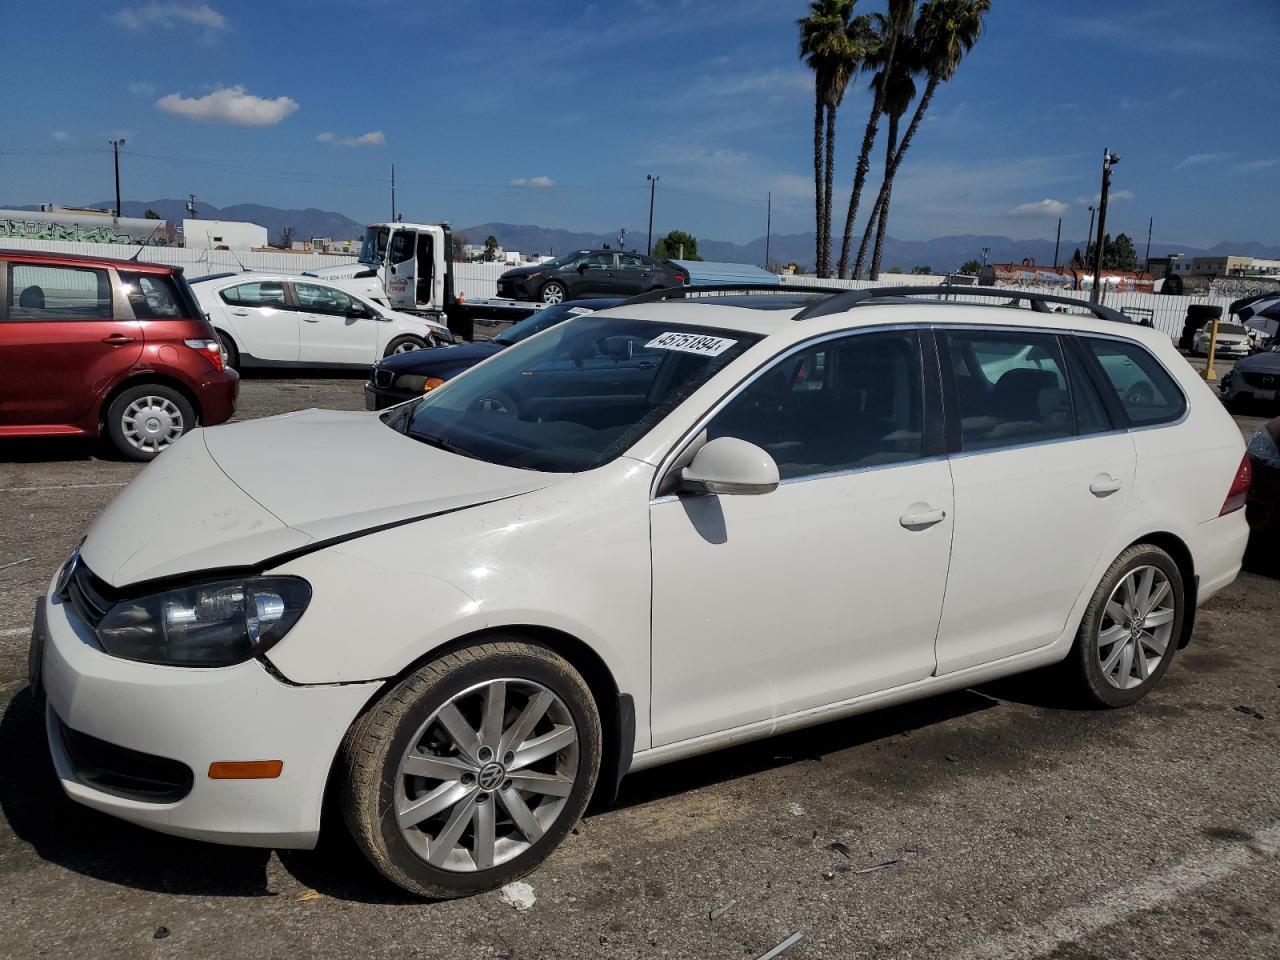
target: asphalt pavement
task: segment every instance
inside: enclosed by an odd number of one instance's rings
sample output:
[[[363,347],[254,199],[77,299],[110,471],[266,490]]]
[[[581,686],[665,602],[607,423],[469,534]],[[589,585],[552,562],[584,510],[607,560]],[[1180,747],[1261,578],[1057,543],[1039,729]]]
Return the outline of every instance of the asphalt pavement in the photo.
[[[0,957],[189,958],[333,956],[467,958],[757,957],[799,932],[803,937],[783,956],[1083,960],[1109,958],[1277,958],[1280,944],[1280,583],[1263,547],[1238,582],[1202,608],[1192,645],[1178,654],[1162,686],[1133,709],[1109,712],[1075,710],[1043,677],[1020,678],[866,715],[631,776],[617,803],[595,810],[529,882],[536,902],[519,911],[495,893],[441,904],[413,901],[376,875],[332,822],[315,852],[275,852],[218,847],[153,834],[71,804],[53,780],[42,725],[26,688],[26,652],[32,606],[49,577],[95,516],[140,468],[106,455],[98,444],[61,441],[0,445]],[[250,418],[310,407],[361,409],[361,378],[249,379],[243,384],[240,416]],[[1239,418],[1246,435],[1262,420]]]

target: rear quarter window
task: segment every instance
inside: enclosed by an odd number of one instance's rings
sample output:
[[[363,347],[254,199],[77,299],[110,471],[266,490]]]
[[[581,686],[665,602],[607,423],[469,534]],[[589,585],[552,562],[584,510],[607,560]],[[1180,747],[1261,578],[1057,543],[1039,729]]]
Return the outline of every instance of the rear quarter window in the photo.
[[[184,316],[183,296],[172,276],[120,271],[121,289],[128,298],[137,319],[176,319]]]
[[[1083,342],[1097,361],[1106,382],[1111,385],[1131,426],[1143,426],[1170,422],[1182,416],[1186,408],[1186,400],[1170,374],[1164,368],[1146,349],[1135,343],[1097,338],[1083,338]]]

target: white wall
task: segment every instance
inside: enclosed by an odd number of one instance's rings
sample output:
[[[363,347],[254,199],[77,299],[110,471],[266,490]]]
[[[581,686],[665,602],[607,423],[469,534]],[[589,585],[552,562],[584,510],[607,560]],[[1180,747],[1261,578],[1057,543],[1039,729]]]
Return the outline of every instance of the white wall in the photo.
[[[28,249],[127,260],[137,254],[139,261],[183,266],[188,277],[221,272],[238,272],[242,269],[284,274],[299,273],[321,267],[349,264],[353,261],[353,256],[312,254],[284,252],[224,251],[175,247],[141,247],[129,245],[12,239],[4,239],[0,245],[13,249]]]
[[[249,250],[256,247],[264,247],[268,245],[268,233],[266,228],[253,223],[228,221],[183,219],[182,226],[185,246],[189,249],[212,249],[218,247],[225,247],[232,250]]]

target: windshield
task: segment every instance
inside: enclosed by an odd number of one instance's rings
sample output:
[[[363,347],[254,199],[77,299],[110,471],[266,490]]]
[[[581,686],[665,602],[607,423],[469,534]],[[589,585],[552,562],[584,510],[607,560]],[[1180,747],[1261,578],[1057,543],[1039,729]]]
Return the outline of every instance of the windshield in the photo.
[[[495,342],[508,345],[522,341],[573,316],[584,315],[594,312],[591,308],[570,304],[555,304],[537,312],[513,325],[500,335],[494,338]]]
[[[388,228],[370,226],[366,230],[359,257],[359,262],[372,265],[380,265],[384,262],[390,230]]]
[[[387,421],[414,438],[459,454],[506,466],[552,472],[575,472],[599,467],[623,453],[702,384],[761,338],[755,334],[609,317],[577,316],[509,349],[426,395],[402,417]]]
[[[563,267],[571,264],[589,251],[573,251],[560,256],[553,260],[547,261],[539,265],[542,267]]]
[[[1219,333],[1223,333],[1237,335],[1245,335],[1247,332],[1243,326],[1235,324],[1224,323],[1220,323],[1218,329]]]

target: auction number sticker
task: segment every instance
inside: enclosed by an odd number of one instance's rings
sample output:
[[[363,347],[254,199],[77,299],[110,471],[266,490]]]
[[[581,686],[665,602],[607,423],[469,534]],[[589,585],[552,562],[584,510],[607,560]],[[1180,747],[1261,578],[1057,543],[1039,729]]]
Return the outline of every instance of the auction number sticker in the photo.
[[[595,312],[593,309],[581,307],[573,307],[568,310],[568,314],[571,316],[576,316],[588,314]]]
[[[735,345],[738,341],[731,339],[688,333],[665,332],[647,343],[645,347],[683,352],[713,357],[719,355]]]

